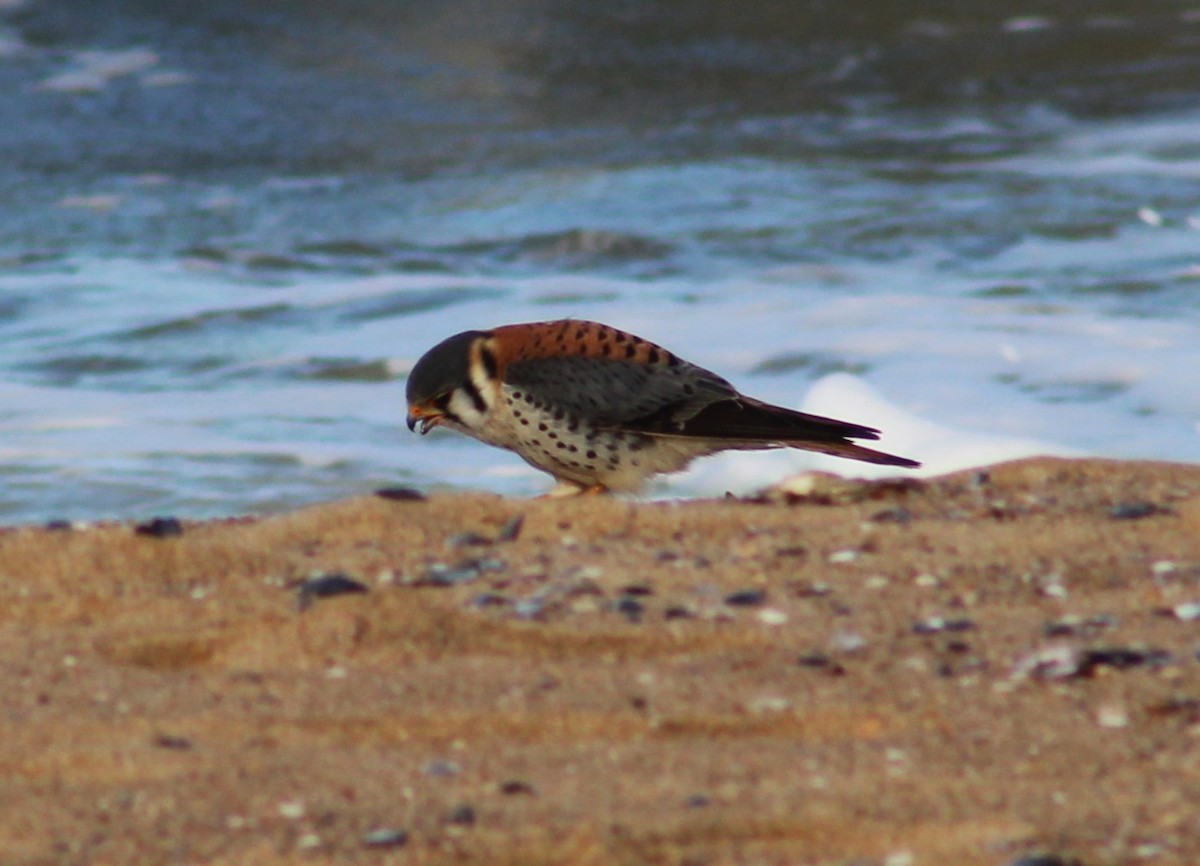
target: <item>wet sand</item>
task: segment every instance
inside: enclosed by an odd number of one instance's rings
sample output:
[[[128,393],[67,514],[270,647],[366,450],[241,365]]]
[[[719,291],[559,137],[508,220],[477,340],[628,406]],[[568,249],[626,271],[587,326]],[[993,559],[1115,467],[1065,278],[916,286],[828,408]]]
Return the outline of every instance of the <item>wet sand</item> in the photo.
[[[1200,842],[1200,465],[1035,459],[918,483],[817,483],[813,495],[661,504],[602,498],[531,502],[483,495],[367,496],[270,517],[172,525],[0,529],[0,704],[0,862],[7,864],[143,863],[814,864],[1015,864],[1036,853],[1048,864],[1195,863]]]

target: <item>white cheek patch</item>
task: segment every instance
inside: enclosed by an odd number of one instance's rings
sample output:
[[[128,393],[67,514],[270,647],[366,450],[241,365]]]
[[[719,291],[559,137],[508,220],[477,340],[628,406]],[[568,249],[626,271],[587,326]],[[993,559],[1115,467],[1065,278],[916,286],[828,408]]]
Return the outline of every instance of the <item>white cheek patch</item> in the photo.
[[[467,427],[480,427],[486,419],[486,412],[481,412],[472,397],[465,389],[459,388],[453,392],[448,404],[449,413],[459,420]]]

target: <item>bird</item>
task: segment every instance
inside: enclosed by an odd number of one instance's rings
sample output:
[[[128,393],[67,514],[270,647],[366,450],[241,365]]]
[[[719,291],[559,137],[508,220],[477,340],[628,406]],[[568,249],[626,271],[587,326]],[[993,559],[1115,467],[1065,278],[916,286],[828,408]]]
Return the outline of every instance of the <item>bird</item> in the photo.
[[[756,450],[786,447],[825,453],[871,463],[915,469],[919,462],[857,445],[853,440],[876,440],[879,429],[792,410],[743,395],[726,379],[650,341],[604,324],[574,318],[464,331],[441,341],[419,358],[406,379],[407,427],[424,435],[439,425],[515,453],[558,483],[546,496],[637,492],[654,476],[681,471],[697,458],[728,450]]]

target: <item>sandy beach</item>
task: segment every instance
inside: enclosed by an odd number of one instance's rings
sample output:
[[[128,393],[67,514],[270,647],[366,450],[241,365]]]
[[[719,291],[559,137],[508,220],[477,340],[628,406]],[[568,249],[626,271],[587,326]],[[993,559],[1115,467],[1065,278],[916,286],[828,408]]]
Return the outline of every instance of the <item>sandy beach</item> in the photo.
[[[925,481],[856,483],[833,480],[755,500],[644,502],[598,497],[554,501],[393,491],[262,518],[0,529],[0,705],[0,861],[6,864],[741,864],[1186,864],[1200,853],[1200,465],[1037,458]]]

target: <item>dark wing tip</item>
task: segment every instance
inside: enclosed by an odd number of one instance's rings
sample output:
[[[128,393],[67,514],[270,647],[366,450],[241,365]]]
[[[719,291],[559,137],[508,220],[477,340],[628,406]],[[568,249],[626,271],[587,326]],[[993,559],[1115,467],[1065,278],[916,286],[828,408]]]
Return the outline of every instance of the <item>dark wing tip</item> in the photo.
[[[913,469],[919,468],[923,465],[921,462],[906,458],[881,452],[874,452],[882,458],[870,462],[876,462],[883,465],[889,465]]]
[[[625,427],[651,434],[725,440],[731,443],[762,443],[766,448],[773,444],[821,452],[871,463],[917,469],[921,464],[917,461],[860,446],[851,440],[878,440],[881,432],[876,428],[800,412],[739,396],[710,403],[683,421],[674,421],[673,406],[668,406]]]

